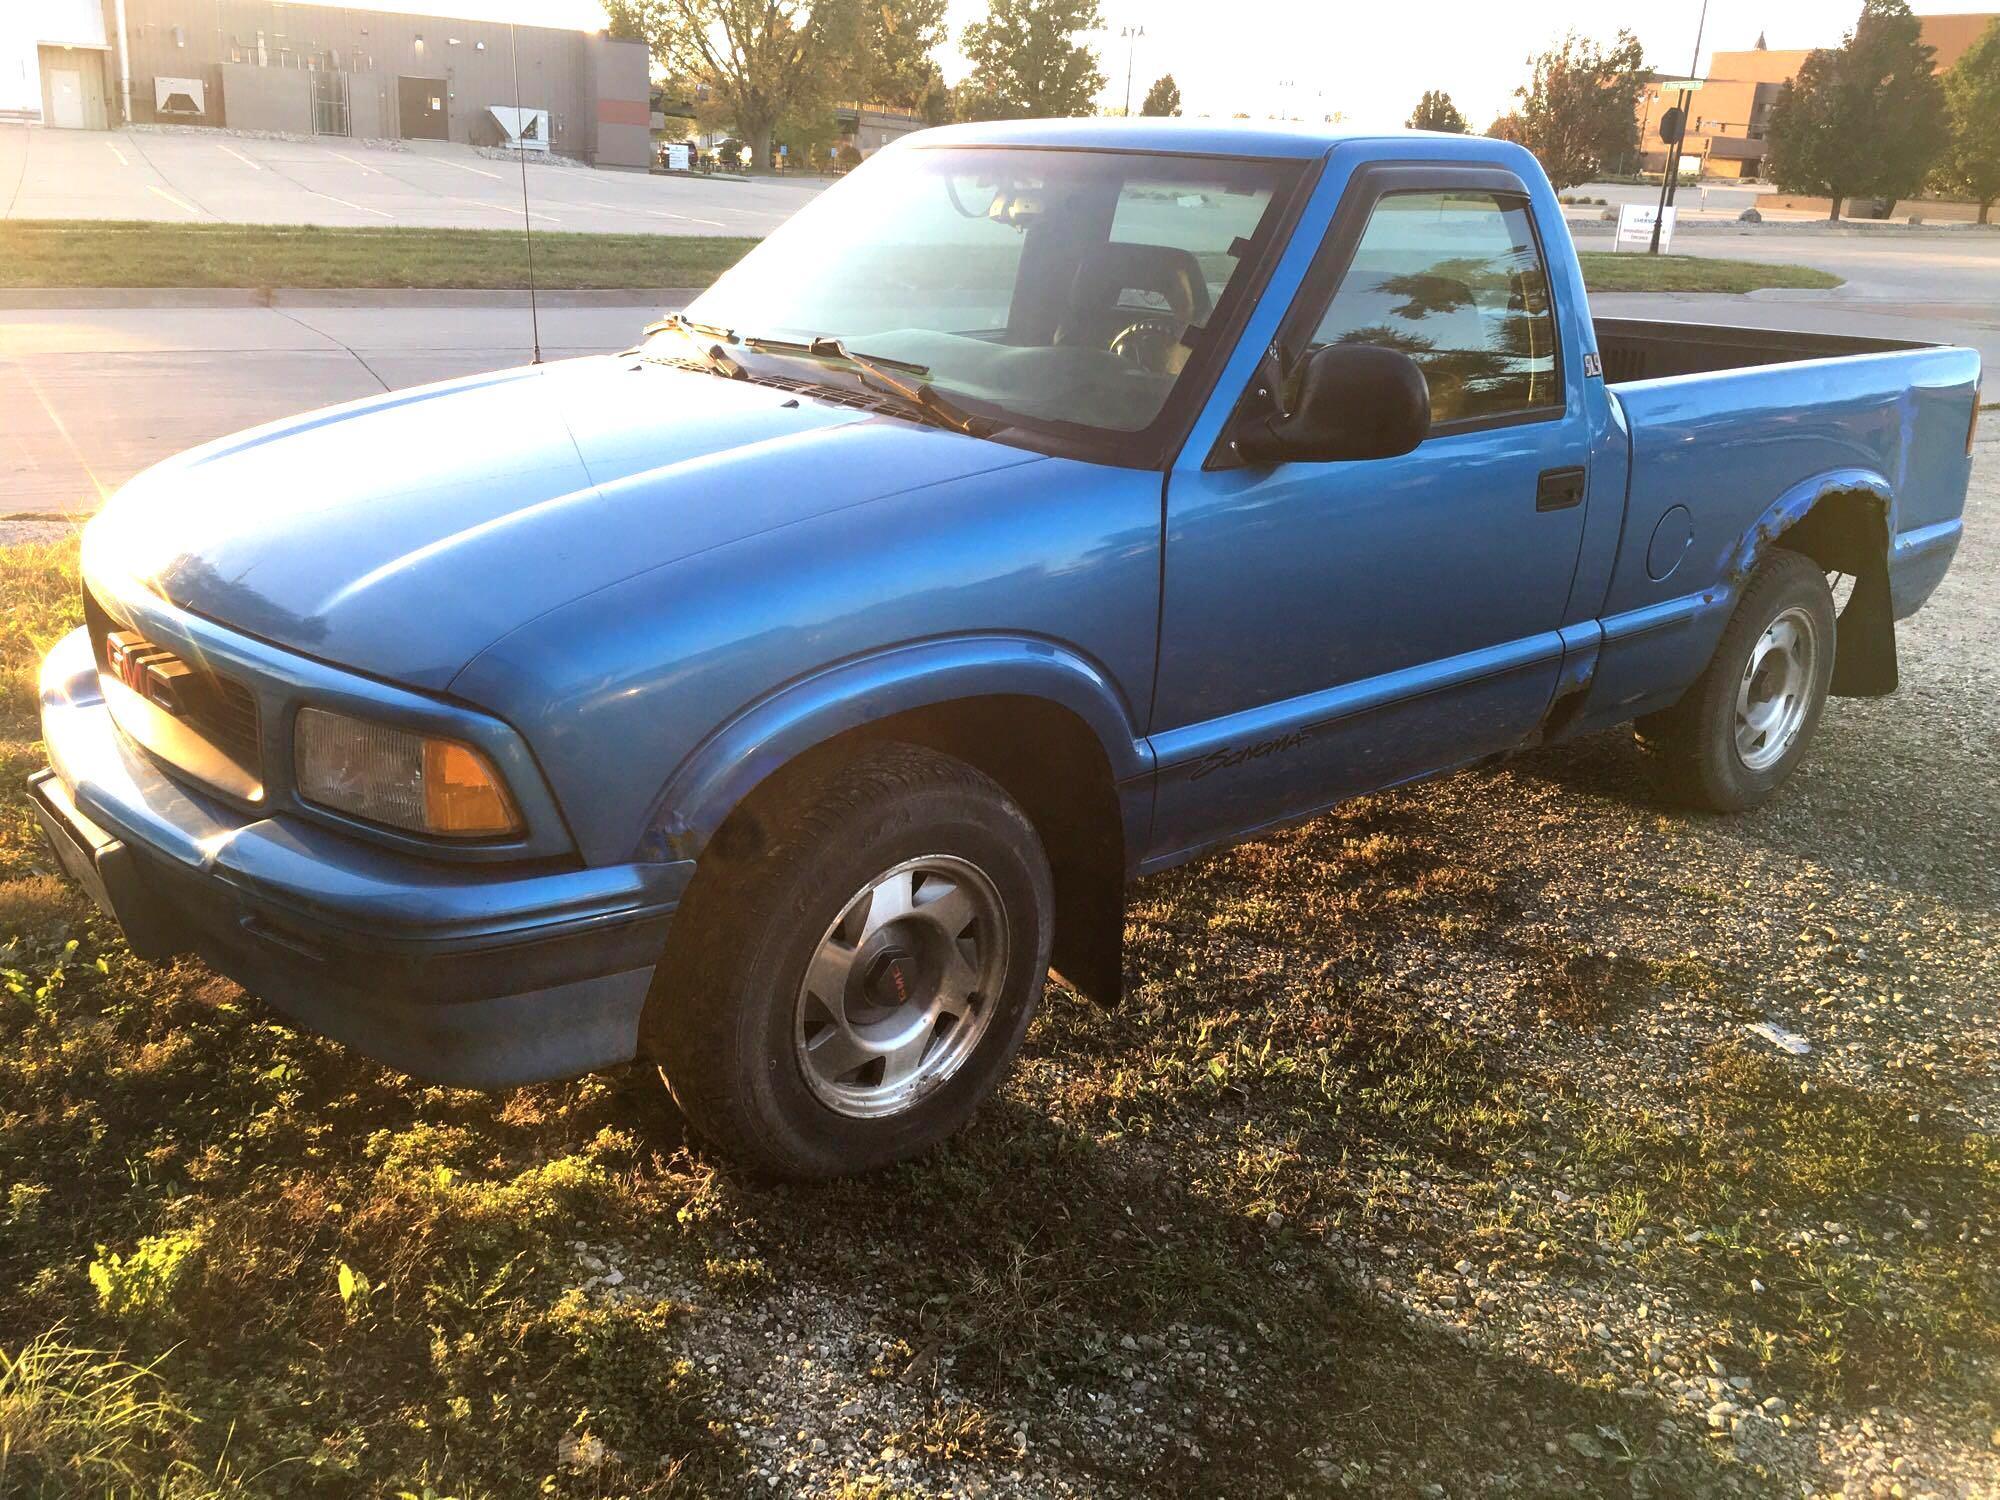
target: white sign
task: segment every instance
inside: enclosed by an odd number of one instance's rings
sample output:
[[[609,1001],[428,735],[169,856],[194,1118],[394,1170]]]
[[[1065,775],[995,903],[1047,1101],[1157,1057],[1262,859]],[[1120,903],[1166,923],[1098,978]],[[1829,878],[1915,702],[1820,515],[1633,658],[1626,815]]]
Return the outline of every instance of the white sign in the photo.
[[[193,78],[155,76],[155,113],[162,116],[175,116],[200,115],[205,113],[205,80]]]
[[[1655,223],[1660,214],[1655,204],[1627,204],[1621,206],[1614,246],[1617,250],[1629,246],[1650,249]],[[1670,248],[1677,210],[1675,206],[1667,206],[1660,224],[1660,247],[1663,253]]]
[[[541,108],[519,108],[512,106],[488,106],[488,112],[501,128],[507,145],[518,149],[547,152],[550,148],[549,137],[549,111]]]
[[[688,142],[669,144],[666,149],[666,165],[669,170],[685,172],[692,170],[692,147]]]

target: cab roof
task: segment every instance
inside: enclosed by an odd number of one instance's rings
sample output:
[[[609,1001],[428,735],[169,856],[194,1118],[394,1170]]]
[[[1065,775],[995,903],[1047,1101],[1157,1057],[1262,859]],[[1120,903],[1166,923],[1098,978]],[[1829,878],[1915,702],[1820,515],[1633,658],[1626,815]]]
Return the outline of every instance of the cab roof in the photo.
[[[1321,157],[1338,145],[1355,140],[1443,140],[1465,142],[1469,137],[1417,131],[1349,130],[1323,125],[1138,117],[1007,120],[958,124],[920,131],[893,144],[918,146],[975,145],[1145,151],[1242,157],[1309,159]]]

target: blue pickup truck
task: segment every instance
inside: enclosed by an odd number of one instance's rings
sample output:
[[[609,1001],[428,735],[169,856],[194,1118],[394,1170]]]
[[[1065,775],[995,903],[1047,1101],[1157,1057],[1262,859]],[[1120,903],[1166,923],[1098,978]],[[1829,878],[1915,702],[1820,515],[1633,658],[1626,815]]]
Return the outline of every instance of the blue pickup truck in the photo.
[[[1156,120],[947,127],[884,149],[629,350],[410,389],[221,439],[134,478],[84,536],[85,626],[51,651],[40,684],[49,768],[32,783],[55,853],[148,957],[194,952],[293,1020],[425,1078],[491,1088],[650,1060],[697,1130],[758,1166],[813,1177],[908,1158],[962,1125],[1010,1066],[1051,968],[1088,996],[1117,998],[1127,881],[1359,794],[1625,721],[1697,804],[1743,810],[1767,798],[1804,755],[1828,697],[1893,691],[1896,628],[1939,584],[1959,541],[1980,367],[1968,349],[1591,317],[1562,212],[1534,158],[1509,143],[1452,136],[1307,133]]]

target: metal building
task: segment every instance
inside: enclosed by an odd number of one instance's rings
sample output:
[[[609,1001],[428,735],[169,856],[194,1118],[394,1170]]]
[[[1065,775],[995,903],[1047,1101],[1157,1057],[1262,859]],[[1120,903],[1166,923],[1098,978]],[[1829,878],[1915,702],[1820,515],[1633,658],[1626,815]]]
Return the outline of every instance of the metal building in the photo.
[[[606,166],[645,168],[650,164],[649,59],[645,45],[578,31],[276,0],[34,0],[16,12],[13,0],[1,0],[0,57],[0,116],[71,128],[173,122],[310,135],[448,140],[497,145],[511,139]]]

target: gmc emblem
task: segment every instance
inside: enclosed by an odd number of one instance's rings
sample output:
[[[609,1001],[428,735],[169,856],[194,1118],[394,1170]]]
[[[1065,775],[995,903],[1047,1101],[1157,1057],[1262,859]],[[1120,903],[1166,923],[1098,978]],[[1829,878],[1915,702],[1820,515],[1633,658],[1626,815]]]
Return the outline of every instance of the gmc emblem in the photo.
[[[108,671],[133,692],[167,712],[177,716],[184,710],[179,682],[190,674],[188,667],[170,652],[152,644],[134,632],[116,632],[106,638],[106,661]]]

